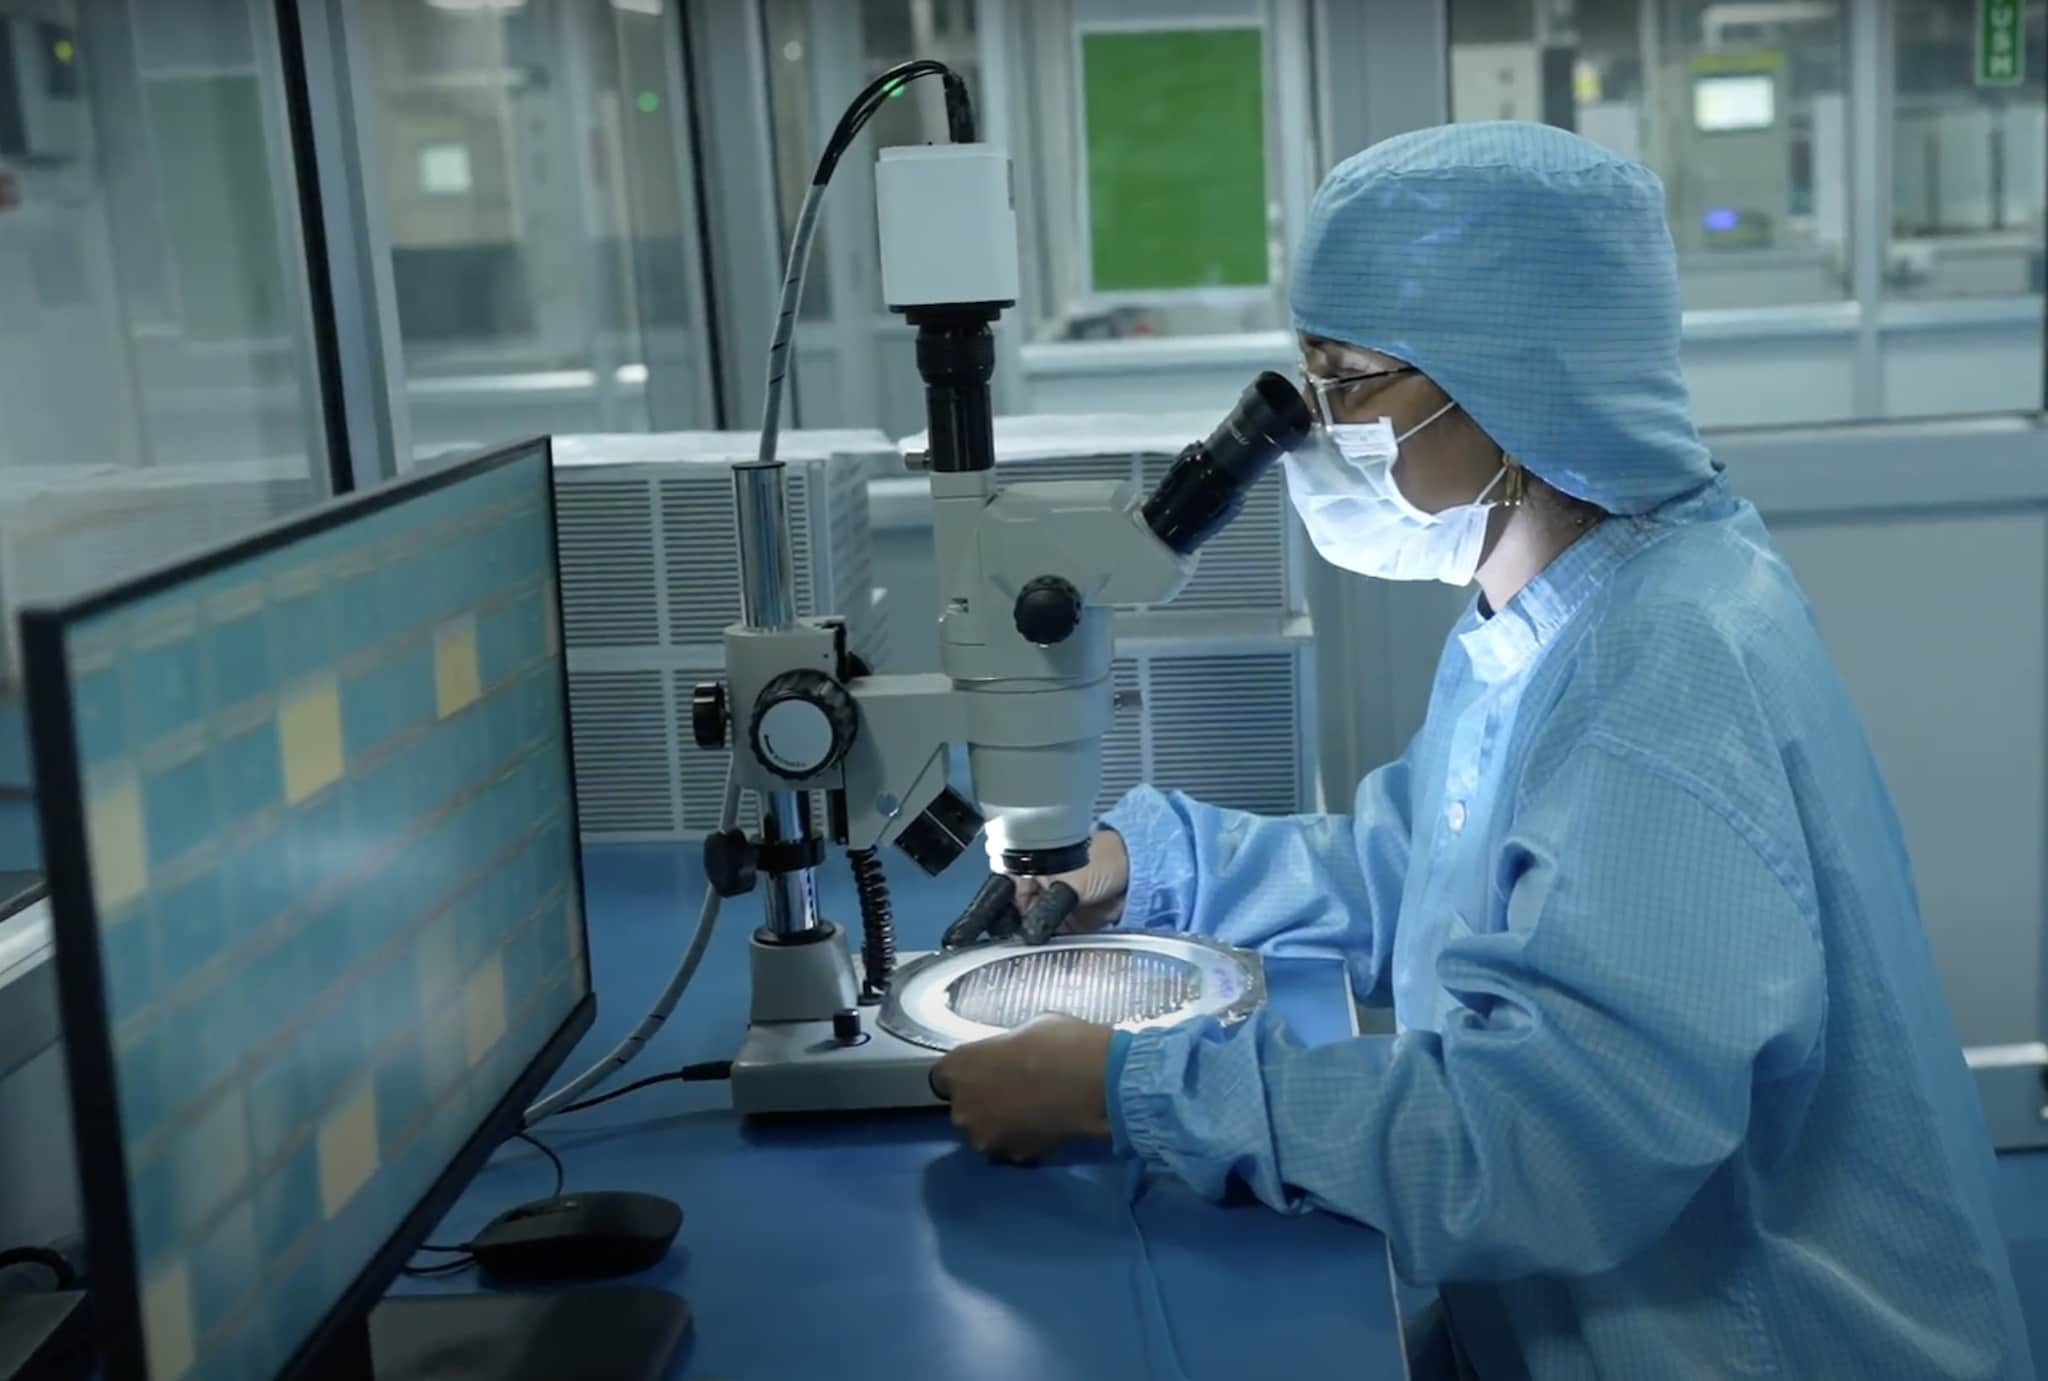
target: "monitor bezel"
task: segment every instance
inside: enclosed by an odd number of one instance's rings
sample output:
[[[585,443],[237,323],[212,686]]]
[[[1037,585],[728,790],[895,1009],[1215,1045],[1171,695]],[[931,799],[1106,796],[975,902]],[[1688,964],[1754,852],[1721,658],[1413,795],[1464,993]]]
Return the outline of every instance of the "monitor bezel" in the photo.
[[[23,609],[20,620],[27,708],[43,845],[73,1133],[92,1271],[90,1291],[102,1364],[112,1378],[149,1377],[139,1273],[115,1079],[113,1038],[108,1020],[86,846],[83,778],[64,642],[69,626],[361,518],[540,453],[546,479],[556,625],[562,628],[560,543],[551,440],[539,437],[469,455],[342,498],[60,604]],[[524,1127],[524,1113],[594,1021],[595,1006],[569,698],[566,648],[558,656],[575,888],[585,994],[499,1101],[298,1347],[278,1375],[284,1381],[316,1376],[329,1349],[348,1346],[411,1257],[497,1148]]]

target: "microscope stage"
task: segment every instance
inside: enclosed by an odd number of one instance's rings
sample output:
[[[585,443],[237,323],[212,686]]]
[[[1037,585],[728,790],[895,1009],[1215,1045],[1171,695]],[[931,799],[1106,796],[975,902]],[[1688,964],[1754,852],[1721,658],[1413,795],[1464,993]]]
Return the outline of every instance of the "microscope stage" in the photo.
[[[1145,931],[1110,931],[1097,934],[1060,936],[1034,947],[1013,939],[944,952],[902,956],[882,1006],[861,1008],[861,1038],[850,1045],[837,1039],[830,1019],[753,1023],[732,1069],[732,1105],[741,1114],[928,1107],[939,1104],[929,1085],[929,1072],[945,1050],[964,1042],[997,1036],[1043,1011],[1059,1011],[1127,1029],[1172,1024],[1207,1015],[1229,1024],[1243,1019],[1266,1000],[1260,956],[1197,936]]]

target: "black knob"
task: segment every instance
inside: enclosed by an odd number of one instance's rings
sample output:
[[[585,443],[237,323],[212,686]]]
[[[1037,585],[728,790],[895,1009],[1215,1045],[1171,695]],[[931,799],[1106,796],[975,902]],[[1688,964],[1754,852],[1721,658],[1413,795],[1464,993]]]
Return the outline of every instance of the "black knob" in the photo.
[[[734,829],[709,835],[704,842],[704,866],[708,882],[718,895],[728,898],[751,892],[757,882],[758,851],[741,830]]]
[[[857,1009],[842,1009],[833,1013],[832,1022],[833,1040],[842,1045],[854,1045],[860,1042],[863,1034],[861,1017]]]
[[[1075,631],[1081,619],[1083,606],[1079,591],[1068,581],[1058,576],[1047,575],[1035,578],[1025,584],[1017,597],[1014,608],[1015,625],[1022,636],[1038,646],[1050,646],[1063,641]]]
[[[851,746],[858,728],[858,710],[851,696],[837,681],[820,670],[798,670],[782,674],[770,682],[757,699],[750,728],[750,741],[756,757],[774,773],[792,781],[806,779],[837,765]]]
[[[726,746],[729,718],[725,688],[721,682],[702,682],[695,687],[692,697],[692,722],[695,741],[701,749],[716,750]]]

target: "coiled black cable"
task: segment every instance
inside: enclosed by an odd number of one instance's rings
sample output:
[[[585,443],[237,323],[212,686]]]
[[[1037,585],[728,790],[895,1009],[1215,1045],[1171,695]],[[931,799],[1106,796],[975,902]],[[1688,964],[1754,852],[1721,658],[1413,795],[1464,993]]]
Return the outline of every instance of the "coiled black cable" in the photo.
[[[892,976],[895,963],[895,942],[892,905],[880,855],[873,849],[850,849],[847,856],[854,877],[863,927],[862,956],[864,973],[861,1000],[865,1005],[879,1002]]]

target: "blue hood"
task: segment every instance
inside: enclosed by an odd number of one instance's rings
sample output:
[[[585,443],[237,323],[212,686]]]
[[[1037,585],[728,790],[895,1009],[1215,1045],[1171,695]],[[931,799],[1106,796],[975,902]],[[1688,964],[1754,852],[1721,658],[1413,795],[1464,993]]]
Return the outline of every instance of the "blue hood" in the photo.
[[[1720,470],[1698,437],[1679,363],[1680,313],[1674,249],[1665,220],[1663,187],[1653,172],[1575,135],[1543,124],[1496,122],[1436,127],[1389,139],[1349,159],[1330,174],[1317,193],[1295,263],[1290,305],[1297,330],[1397,356],[1430,376],[1506,451],[1555,488],[1619,513],[1640,514],[1701,486]]]

